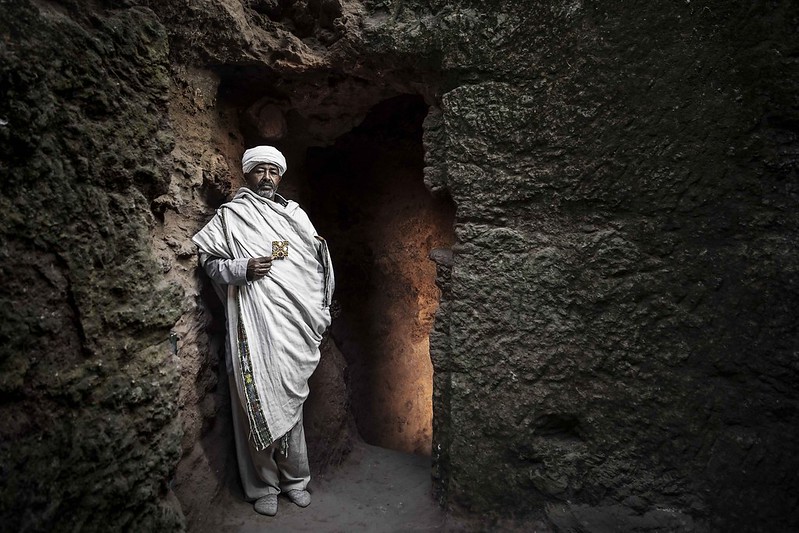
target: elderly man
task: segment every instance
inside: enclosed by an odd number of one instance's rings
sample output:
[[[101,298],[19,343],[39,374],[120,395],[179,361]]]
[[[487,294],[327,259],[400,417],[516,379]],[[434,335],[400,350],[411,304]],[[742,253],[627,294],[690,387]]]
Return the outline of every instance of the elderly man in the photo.
[[[295,504],[304,507],[311,502],[306,488],[310,477],[302,419],[303,403],[308,394],[308,380],[320,359],[319,346],[324,332],[330,323],[329,307],[334,286],[334,278],[326,243],[316,232],[307,215],[295,202],[285,200],[276,190],[287,168],[285,157],[271,146],[259,146],[245,151],[242,162],[247,187],[241,188],[192,239],[199,249],[200,263],[214,282],[225,304],[227,328],[226,358],[230,384],[237,456],[242,483],[247,501],[254,501],[256,512],[272,516],[277,512],[277,495],[282,492]]]

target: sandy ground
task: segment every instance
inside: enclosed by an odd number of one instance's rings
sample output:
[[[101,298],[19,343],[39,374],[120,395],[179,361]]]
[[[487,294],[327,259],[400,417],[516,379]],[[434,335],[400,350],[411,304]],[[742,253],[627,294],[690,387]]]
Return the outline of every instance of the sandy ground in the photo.
[[[402,453],[359,443],[342,465],[325,475],[313,479],[309,487],[312,497],[311,506],[302,509],[280,496],[278,514],[274,517],[263,516],[254,512],[252,505],[240,499],[240,494],[232,494],[214,502],[218,512],[207,513],[218,517],[212,521],[191,524],[190,533],[234,532],[243,533],[268,531],[291,532],[419,532],[461,530],[445,516],[431,495],[430,458]]]

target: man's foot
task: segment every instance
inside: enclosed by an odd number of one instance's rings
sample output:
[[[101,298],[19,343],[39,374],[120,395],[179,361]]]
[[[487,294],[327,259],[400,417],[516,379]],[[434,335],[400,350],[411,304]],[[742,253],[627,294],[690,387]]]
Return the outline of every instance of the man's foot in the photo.
[[[285,493],[290,501],[301,507],[307,507],[311,502],[311,498],[310,493],[306,490],[293,489]]]
[[[276,516],[278,505],[278,499],[276,494],[270,494],[256,500],[254,504],[254,508],[257,513],[269,516]]]

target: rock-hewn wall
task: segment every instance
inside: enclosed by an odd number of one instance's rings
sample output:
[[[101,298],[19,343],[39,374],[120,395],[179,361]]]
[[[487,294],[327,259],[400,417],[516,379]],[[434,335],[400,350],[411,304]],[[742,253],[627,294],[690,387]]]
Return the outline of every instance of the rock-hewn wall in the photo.
[[[797,248],[796,7],[737,7],[721,2],[688,2],[679,4],[499,3],[486,10],[474,2],[433,7],[384,4],[390,21],[368,35],[385,53],[437,50],[443,67],[459,75],[428,122],[428,185],[448,188],[458,206],[451,282],[443,265],[447,304],[433,346],[439,384],[440,488],[445,499],[477,512],[534,516],[546,507],[550,520],[564,528],[624,530],[784,529],[797,526],[797,382]]]
[[[35,1],[2,4],[0,55],[0,147],[2,151],[2,299],[0,403],[2,414],[0,513],[8,527],[110,529],[179,529],[181,517],[163,503],[182,445],[184,484],[193,465],[210,477],[225,458],[203,452],[198,440],[224,437],[225,385],[219,382],[210,299],[205,298],[187,239],[238,182],[237,159],[245,143],[258,137],[238,121],[252,105],[285,114],[289,138],[303,148],[328,142],[352,128],[376,102],[399,93],[420,93],[432,107],[425,124],[426,182],[433,191],[447,190],[457,205],[453,254],[435,253],[444,297],[430,344],[434,366],[434,473],[441,502],[488,517],[547,518],[563,530],[788,530],[797,528],[799,410],[797,238],[798,9],[790,3],[736,5],[722,1],[593,3],[577,0],[554,2],[403,0],[277,2],[245,0],[91,3]],[[341,356],[331,347],[329,365],[318,379],[341,392]],[[182,379],[178,382],[167,336],[170,326],[177,330]],[[225,487],[225,480],[213,480],[191,487]],[[226,100],[218,100],[219,81],[228,82]]]
[[[181,429],[176,413],[177,362],[168,338],[170,327],[180,314],[181,292],[163,282],[162,272],[151,251],[150,239],[156,225],[149,203],[167,187],[164,159],[173,144],[165,125],[168,82],[167,33],[152,12],[137,7],[106,11],[98,5],[88,13],[68,4],[20,1],[0,6],[0,174],[3,183],[0,195],[0,268],[3,280],[0,296],[0,526],[3,531],[163,531],[181,528],[181,510],[164,503],[178,457]]]
[[[224,33],[246,41],[246,53],[205,37],[195,51],[224,60],[266,62],[289,91],[330,70],[426,95],[434,107],[426,123],[427,179],[431,190],[447,189],[457,204],[457,244],[451,266],[442,265],[446,295],[432,347],[436,371],[436,477],[443,501],[486,515],[539,516],[546,507],[550,521],[566,529],[590,522],[613,528],[705,529],[743,523],[749,528],[795,525],[796,464],[791,452],[797,440],[796,361],[796,270],[795,77],[795,8],[734,7],[720,2],[691,2],[677,5],[497,2],[487,9],[479,2],[374,2],[348,6],[335,37],[324,43],[295,28],[292,11],[227,6],[240,31]],[[257,33],[277,25],[288,43],[279,50],[259,48]],[[336,109],[335,91],[321,84],[314,87],[325,95],[303,108]],[[182,25],[177,37],[188,40],[190,25]]]

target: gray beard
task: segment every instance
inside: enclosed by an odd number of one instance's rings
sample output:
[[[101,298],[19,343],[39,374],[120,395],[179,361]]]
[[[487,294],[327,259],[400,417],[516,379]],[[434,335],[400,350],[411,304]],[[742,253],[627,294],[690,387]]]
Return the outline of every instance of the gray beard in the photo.
[[[276,189],[271,181],[272,180],[265,179],[260,181],[255,190],[256,194],[271,200],[274,196]]]

